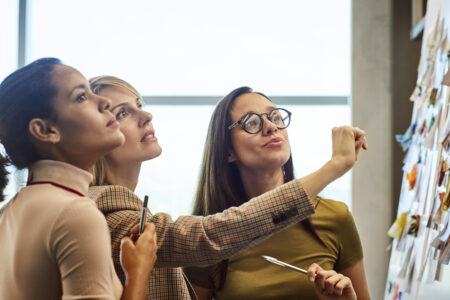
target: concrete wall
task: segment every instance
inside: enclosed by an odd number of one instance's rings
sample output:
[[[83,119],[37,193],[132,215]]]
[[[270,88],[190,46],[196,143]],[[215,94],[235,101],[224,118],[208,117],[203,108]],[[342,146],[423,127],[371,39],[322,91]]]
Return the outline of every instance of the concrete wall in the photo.
[[[354,0],[352,7],[352,110],[353,124],[367,131],[369,151],[363,153],[354,169],[352,182],[353,212],[363,245],[365,257],[364,261],[372,300],[383,298],[390,252],[385,249],[391,242],[386,233],[393,221],[396,213],[402,174],[401,170],[403,154],[394,139],[395,134],[404,132],[410,122],[412,105],[408,100],[416,81],[416,69],[419,59],[421,41],[410,41],[411,15],[410,1],[372,0]]]

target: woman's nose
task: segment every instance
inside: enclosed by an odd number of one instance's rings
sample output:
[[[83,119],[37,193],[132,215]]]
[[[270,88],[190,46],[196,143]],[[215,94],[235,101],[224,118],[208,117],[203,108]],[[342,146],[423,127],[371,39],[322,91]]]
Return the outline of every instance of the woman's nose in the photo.
[[[143,127],[152,121],[153,117],[153,116],[150,112],[142,111],[142,115],[140,119],[140,127]]]
[[[111,107],[112,102],[111,101],[109,98],[97,95],[99,104],[99,109],[102,113],[103,112],[110,109]]]
[[[278,129],[276,125],[270,121],[270,119],[266,117],[265,119],[264,117],[262,118],[263,122],[263,127],[262,131],[264,135],[269,135],[273,133],[278,131]]]

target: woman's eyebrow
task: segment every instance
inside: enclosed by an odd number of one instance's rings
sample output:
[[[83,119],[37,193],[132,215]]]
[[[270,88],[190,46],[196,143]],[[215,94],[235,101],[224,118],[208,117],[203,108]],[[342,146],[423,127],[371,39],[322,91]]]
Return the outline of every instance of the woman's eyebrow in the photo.
[[[70,97],[73,94],[75,90],[80,89],[87,89],[87,86],[84,84],[80,84],[76,86],[69,92],[68,96]]]
[[[118,104],[111,108],[110,111],[112,111],[117,108],[122,106],[126,106],[129,104],[127,102],[123,102],[123,103]]]

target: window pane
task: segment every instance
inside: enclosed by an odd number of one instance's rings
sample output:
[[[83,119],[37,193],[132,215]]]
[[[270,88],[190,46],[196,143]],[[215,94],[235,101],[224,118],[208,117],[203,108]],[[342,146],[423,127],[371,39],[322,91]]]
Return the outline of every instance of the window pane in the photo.
[[[331,129],[336,126],[350,125],[351,115],[350,106],[346,105],[312,106],[308,105],[302,106],[289,106],[285,105],[279,107],[285,107],[293,113],[291,123],[288,129],[295,171],[296,178],[300,178],[309,174],[317,170],[331,158],[332,148]],[[319,195],[324,198],[328,198],[344,202],[351,208],[351,171],[328,186]]]
[[[188,1],[182,0],[160,1],[136,0],[127,2],[115,0],[65,0],[34,0],[31,5],[29,60],[44,56],[55,56],[74,66],[87,76],[106,74],[119,75],[133,83],[145,95],[223,95],[238,86],[247,85],[272,95],[317,95],[348,96],[350,89],[350,0],[323,0],[319,1],[293,0],[274,1],[266,0],[232,0],[224,1],[194,0]]]
[[[199,172],[208,125],[214,106],[198,106],[194,105],[178,106],[150,106],[145,107],[155,116],[153,121],[156,135],[163,150],[161,156],[143,164],[140,176],[140,180],[136,191],[139,196],[149,195],[149,207],[154,211],[170,212],[174,219],[180,215],[190,214]],[[294,163],[296,178],[304,176],[316,170],[331,158],[331,129],[338,124],[342,125],[349,124],[350,116],[350,109],[348,105],[334,106],[286,106],[281,106],[293,112],[291,124],[288,129]],[[350,206],[350,193],[351,175],[347,174],[327,187],[320,195],[329,198],[345,202]],[[196,115],[196,117],[187,119],[186,116]]]
[[[175,218],[181,215],[190,214],[199,172],[208,125],[214,106],[200,105],[187,105],[183,106],[146,106],[146,110],[150,111],[154,116],[153,123],[158,142],[162,149],[162,153],[159,157],[144,163],[141,169],[140,179],[136,191],[137,195],[143,198],[144,195],[149,195],[149,207],[152,211],[169,212]],[[194,114],[196,118],[185,118]]]
[[[0,81],[3,81],[3,79],[17,68],[18,38],[18,11],[19,5],[17,0],[8,0],[4,1],[0,1]],[[8,200],[13,196],[16,191],[15,180],[15,176],[10,176],[10,182],[5,190],[6,200]],[[3,156],[4,152],[3,147],[0,144],[0,152]],[[0,207],[4,205],[8,201],[0,202]],[[9,172],[13,172],[13,168],[8,168]]]
[[[0,82],[9,74],[17,68],[18,38],[18,0],[4,0],[0,2]]]

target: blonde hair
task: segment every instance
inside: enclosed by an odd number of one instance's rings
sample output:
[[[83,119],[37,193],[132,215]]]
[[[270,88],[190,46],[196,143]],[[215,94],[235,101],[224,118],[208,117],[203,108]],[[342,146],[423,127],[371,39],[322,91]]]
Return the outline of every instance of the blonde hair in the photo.
[[[125,81],[117,77],[113,76],[98,76],[90,79],[89,82],[91,90],[96,94],[99,94],[101,90],[108,87],[113,86],[121,87],[126,89],[138,97],[142,102],[143,100],[139,93],[132,85]],[[95,163],[95,164],[91,172],[93,175],[93,180],[90,185],[92,186],[110,185],[107,179],[106,170],[106,162],[104,156]]]
[[[139,93],[132,85],[125,81],[117,77],[113,76],[98,76],[90,79],[89,82],[91,90],[96,94],[99,94],[100,91],[105,88],[111,86],[116,86],[121,87],[126,89],[137,96],[141,100],[143,99],[142,98]]]

